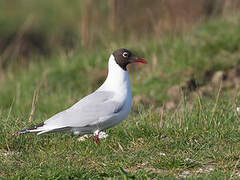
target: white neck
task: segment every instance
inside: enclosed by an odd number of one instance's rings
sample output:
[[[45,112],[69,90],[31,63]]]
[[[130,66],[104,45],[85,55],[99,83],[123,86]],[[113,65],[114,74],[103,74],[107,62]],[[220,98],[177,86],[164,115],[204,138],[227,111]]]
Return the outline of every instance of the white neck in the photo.
[[[111,91],[118,92],[126,94],[131,93],[130,85],[130,82],[128,73],[129,72],[124,70],[117,64],[113,55],[111,55],[109,59],[108,66],[108,75],[105,81],[102,85],[98,90],[99,91],[103,91],[103,90],[107,91]],[[125,91],[130,91],[130,92],[123,92]]]

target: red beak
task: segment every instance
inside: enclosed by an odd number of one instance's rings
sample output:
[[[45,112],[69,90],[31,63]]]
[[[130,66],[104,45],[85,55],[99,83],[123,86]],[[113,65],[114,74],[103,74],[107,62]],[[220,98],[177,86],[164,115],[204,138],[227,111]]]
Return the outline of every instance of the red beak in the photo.
[[[133,62],[139,62],[145,64],[147,64],[147,61],[143,59],[134,59]]]

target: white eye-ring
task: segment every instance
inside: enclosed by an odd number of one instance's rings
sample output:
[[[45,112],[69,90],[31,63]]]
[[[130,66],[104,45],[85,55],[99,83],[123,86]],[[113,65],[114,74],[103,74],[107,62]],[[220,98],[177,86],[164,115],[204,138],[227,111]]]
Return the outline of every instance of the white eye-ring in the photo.
[[[125,52],[122,54],[124,58],[127,58],[128,57],[128,53],[126,52]]]

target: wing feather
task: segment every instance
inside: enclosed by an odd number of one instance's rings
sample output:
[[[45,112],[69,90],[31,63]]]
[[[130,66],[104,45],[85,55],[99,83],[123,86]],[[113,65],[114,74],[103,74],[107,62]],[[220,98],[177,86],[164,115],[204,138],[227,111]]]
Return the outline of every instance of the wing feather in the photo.
[[[114,94],[113,92],[105,91],[97,91],[82,99],[78,102],[68,109],[59,113],[56,114],[44,122],[45,125],[55,127],[82,127],[95,125],[103,121],[107,118],[110,118],[115,115],[122,109],[123,105],[123,104],[112,100]]]

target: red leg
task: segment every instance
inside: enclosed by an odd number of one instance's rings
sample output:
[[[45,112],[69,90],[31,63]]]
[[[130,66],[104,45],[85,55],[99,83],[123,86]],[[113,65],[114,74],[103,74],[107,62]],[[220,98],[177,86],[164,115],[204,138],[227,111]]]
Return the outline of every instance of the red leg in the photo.
[[[95,134],[94,139],[95,144],[98,144],[99,139],[97,134],[96,136]]]

